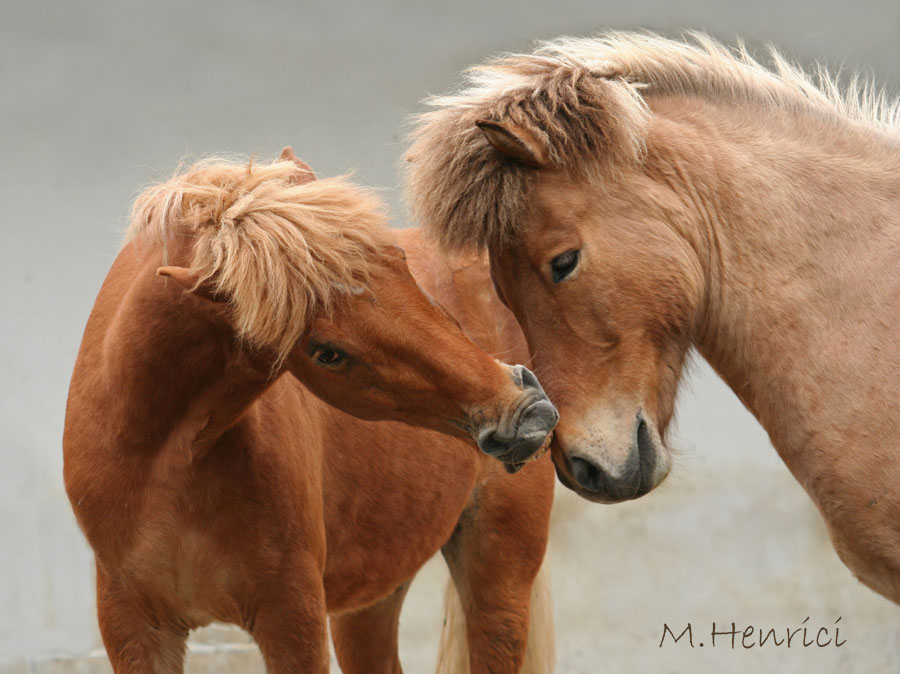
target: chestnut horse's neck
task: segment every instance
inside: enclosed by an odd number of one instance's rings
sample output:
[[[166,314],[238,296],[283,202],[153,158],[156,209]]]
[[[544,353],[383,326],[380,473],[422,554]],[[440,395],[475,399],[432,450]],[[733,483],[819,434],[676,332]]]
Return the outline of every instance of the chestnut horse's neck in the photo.
[[[76,381],[84,382],[96,404],[114,410],[107,431],[123,437],[109,446],[127,447],[136,452],[153,452],[172,441],[183,448],[196,460],[229,428],[233,426],[273,381],[264,358],[255,363],[235,341],[232,331],[216,313],[222,310],[213,302],[185,293],[181,285],[155,275],[160,262],[159,252],[140,244],[130,244],[121,251],[102,288],[85,333],[85,344],[75,368],[82,370]]]
[[[686,232],[705,271],[707,297],[698,321],[696,346],[764,425],[782,456],[798,472],[792,455],[816,445],[824,437],[841,442],[876,442],[887,439],[884,425],[900,380],[900,362],[896,354],[900,297],[900,149],[868,129],[786,113],[673,99],[653,105],[658,115],[649,147],[649,164],[677,179],[694,214],[692,230]],[[869,441],[855,436],[854,428],[867,431]]]

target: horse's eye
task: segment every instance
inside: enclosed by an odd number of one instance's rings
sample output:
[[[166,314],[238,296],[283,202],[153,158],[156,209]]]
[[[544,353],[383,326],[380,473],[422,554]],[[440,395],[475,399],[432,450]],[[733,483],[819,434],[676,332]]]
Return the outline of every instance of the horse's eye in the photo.
[[[333,367],[339,365],[344,360],[345,355],[335,350],[324,348],[318,350],[315,359],[318,364],[327,367]]]
[[[550,264],[552,275],[552,279],[554,283],[558,283],[568,276],[577,266],[580,255],[580,250],[570,250],[558,256],[552,260]]]

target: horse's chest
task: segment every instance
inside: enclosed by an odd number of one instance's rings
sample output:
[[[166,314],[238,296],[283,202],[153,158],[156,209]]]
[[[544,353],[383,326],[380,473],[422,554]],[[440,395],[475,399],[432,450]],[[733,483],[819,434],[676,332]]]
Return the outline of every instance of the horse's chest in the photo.
[[[166,530],[154,531],[146,528],[140,542],[130,551],[120,571],[127,584],[135,589],[149,604],[163,606],[190,627],[202,626],[216,620],[228,619],[234,601],[229,599],[234,593],[234,580],[242,577],[240,569],[229,563],[229,558],[216,539],[201,531],[182,530],[176,537]]]
[[[214,480],[197,480],[190,471],[158,461],[154,466],[131,466],[131,471],[120,470],[119,482],[129,488],[118,490],[115,500],[94,489],[84,497],[83,506],[94,501],[105,504],[103,513],[91,511],[89,537],[100,562],[127,587],[152,620],[167,616],[179,624],[195,627],[217,620],[234,620],[236,600],[247,574],[247,555],[240,543],[240,528],[233,525],[228,500],[230,491]]]
[[[472,493],[472,477],[467,470],[449,471],[423,476],[421,481],[395,482],[385,475],[377,488],[343,492],[339,498],[326,492],[326,503],[327,562],[324,580],[328,610],[334,612],[362,607],[384,597],[413,576],[441,547],[450,537]]]

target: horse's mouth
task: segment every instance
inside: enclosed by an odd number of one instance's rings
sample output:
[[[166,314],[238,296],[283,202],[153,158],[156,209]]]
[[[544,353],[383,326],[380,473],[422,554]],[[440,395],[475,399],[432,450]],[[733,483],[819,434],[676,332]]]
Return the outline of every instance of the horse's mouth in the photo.
[[[510,474],[514,474],[523,468],[527,463],[535,461],[544,456],[548,451],[553,439],[553,432],[551,431],[547,436],[545,440],[538,450],[529,458],[520,462],[503,462],[505,470]]]

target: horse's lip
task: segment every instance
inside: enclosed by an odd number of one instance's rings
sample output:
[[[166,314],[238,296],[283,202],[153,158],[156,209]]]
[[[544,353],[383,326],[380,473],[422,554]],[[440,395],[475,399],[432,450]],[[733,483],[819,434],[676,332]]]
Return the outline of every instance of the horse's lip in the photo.
[[[503,462],[505,470],[511,474],[515,473],[522,469],[526,464],[541,459],[548,451],[553,439],[553,433],[551,431],[539,449],[532,455],[523,461],[519,462]]]
[[[626,502],[637,498],[643,495],[639,489],[633,494],[627,497],[621,499],[611,500],[596,493],[586,490],[576,483],[567,473],[567,469],[565,470],[558,465],[554,459],[554,465],[557,477],[562,485],[580,497],[593,503],[610,504],[614,504]]]
[[[541,458],[548,452],[553,440],[554,435],[552,431],[551,431],[537,451],[530,457],[525,461],[528,462],[535,461]]]

